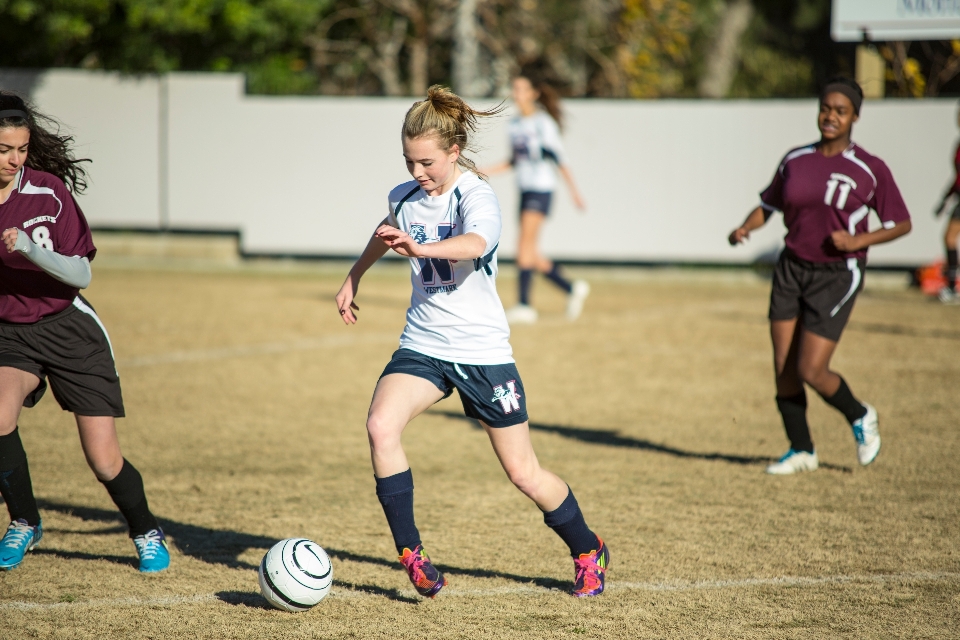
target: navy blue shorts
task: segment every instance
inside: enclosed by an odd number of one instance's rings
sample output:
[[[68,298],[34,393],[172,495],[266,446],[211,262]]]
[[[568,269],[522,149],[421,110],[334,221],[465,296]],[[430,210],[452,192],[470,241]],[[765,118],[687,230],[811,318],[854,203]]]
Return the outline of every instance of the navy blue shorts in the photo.
[[[481,365],[457,364],[441,360],[407,349],[398,349],[380,376],[400,373],[415,376],[429,381],[445,394],[444,398],[449,397],[454,389],[458,391],[466,416],[482,421],[491,427],[500,428],[520,424],[528,420],[525,396],[522,382],[515,364]]]
[[[549,215],[552,199],[552,193],[548,192],[532,192],[527,191],[521,192],[520,201],[520,209],[521,213],[525,211],[535,211],[545,215]]]

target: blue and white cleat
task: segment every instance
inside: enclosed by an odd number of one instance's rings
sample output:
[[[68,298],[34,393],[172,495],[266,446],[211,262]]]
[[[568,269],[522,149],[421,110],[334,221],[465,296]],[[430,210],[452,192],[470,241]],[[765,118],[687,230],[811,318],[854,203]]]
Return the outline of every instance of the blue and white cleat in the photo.
[[[140,560],[139,571],[146,573],[159,572],[168,568],[170,564],[170,557],[165,536],[160,528],[153,529],[142,535],[133,538]]]
[[[816,452],[812,452],[798,451],[791,448],[788,452],[781,457],[776,463],[769,465],[766,469],[766,473],[773,475],[789,475],[801,472],[817,470],[819,463]]]
[[[869,465],[876,457],[879,452],[881,444],[879,432],[879,421],[876,409],[871,405],[863,403],[868,412],[861,418],[852,424],[852,430],[857,443],[858,462],[864,466]]]
[[[18,519],[10,523],[5,534],[0,542],[0,570],[11,570],[17,567],[22,561],[26,553],[37,546],[42,537],[42,525],[31,526],[23,519]]]

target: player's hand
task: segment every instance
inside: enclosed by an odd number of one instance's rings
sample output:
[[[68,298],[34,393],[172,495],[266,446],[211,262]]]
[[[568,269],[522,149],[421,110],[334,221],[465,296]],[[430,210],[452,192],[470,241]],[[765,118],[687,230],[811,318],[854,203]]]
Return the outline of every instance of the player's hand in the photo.
[[[746,241],[750,235],[750,231],[744,227],[740,227],[731,232],[728,238],[728,241],[731,246],[735,246]]]
[[[573,192],[572,197],[573,201],[579,213],[586,213],[586,204],[584,200],[578,192]]]
[[[421,257],[421,245],[414,240],[411,236],[402,230],[390,225],[384,224],[377,229],[374,235],[385,243],[388,247],[404,257]]]
[[[11,228],[5,230],[2,234],[2,239],[8,253],[13,253],[15,248],[16,243],[18,236],[18,228]]]
[[[336,296],[336,301],[340,315],[345,324],[349,325],[357,323],[357,318],[354,312],[359,310],[359,306],[355,304],[354,299],[358,289],[358,284],[354,279],[353,274],[349,274],[347,278]]]
[[[839,251],[848,253],[857,251],[861,249],[860,243],[857,237],[851,235],[845,230],[836,230],[831,235],[831,240],[834,245]]]

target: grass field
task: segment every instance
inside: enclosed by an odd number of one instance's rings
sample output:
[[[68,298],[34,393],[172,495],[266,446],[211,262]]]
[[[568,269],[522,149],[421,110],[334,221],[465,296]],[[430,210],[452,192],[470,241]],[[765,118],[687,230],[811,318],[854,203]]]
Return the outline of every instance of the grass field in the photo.
[[[129,416],[119,424],[125,455],[142,470],[151,504],[173,542],[173,568],[161,575],[138,575],[132,545],[106,493],[85,466],[72,421],[49,396],[20,420],[46,530],[42,545],[14,572],[0,574],[0,637],[277,638],[956,638],[960,613],[960,308],[944,308],[903,287],[878,287],[870,277],[834,361],[856,394],[879,408],[884,445],[874,465],[859,468],[852,436],[842,417],[811,394],[810,421],[823,466],[816,473],[768,478],[762,468],[787,449],[775,403],[765,314],[769,283],[747,272],[584,270],[595,291],[579,323],[561,320],[562,298],[539,282],[535,293],[544,321],[514,330],[512,341],[528,395],[534,441],[542,463],[572,484],[591,526],[607,540],[614,556],[605,595],[582,602],[564,594],[574,572],[561,541],[543,525],[540,513],[505,479],[482,431],[464,418],[456,397],[442,402],[409,426],[404,441],[415,474],[418,522],[429,552],[449,574],[450,585],[434,602],[417,599],[397,562],[374,488],[363,424],[371,392],[398,339],[410,290],[403,268],[379,267],[362,283],[360,325],[344,328],[331,301],[346,267],[330,265],[305,269],[250,268],[184,271],[98,268],[88,296],[112,333]],[[332,594],[309,613],[289,614],[269,609],[257,590],[256,567],[269,545],[291,535],[311,537],[333,557],[336,581]],[[503,299],[513,300],[513,278],[500,277]]]

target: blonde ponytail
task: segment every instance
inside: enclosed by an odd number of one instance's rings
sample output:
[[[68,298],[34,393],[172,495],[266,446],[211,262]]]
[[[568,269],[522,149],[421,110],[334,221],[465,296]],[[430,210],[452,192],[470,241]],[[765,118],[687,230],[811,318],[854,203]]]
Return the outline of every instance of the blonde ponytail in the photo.
[[[479,111],[472,108],[460,97],[447,88],[440,85],[434,85],[429,88],[426,100],[415,102],[406,114],[401,135],[407,139],[416,139],[428,136],[436,136],[440,147],[445,150],[451,149],[453,145],[459,145],[460,155],[458,162],[462,169],[479,174],[475,162],[464,155],[465,151],[474,151],[469,139],[470,134],[477,131],[479,118],[497,115],[504,110],[502,104],[488,111]]]

